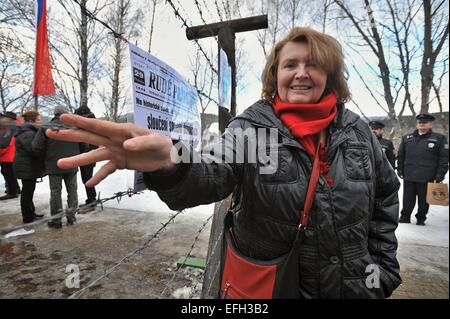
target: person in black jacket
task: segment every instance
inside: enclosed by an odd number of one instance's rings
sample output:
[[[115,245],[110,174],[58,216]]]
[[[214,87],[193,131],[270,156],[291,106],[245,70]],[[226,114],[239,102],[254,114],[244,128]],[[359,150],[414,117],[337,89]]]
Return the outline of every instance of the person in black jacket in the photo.
[[[418,203],[418,208],[416,216],[416,224],[424,227],[427,213],[430,205],[426,202],[427,182],[443,182],[448,169],[448,142],[444,135],[431,131],[435,117],[429,114],[420,114],[416,116],[417,122],[417,128],[414,132],[403,137],[399,148],[398,157],[398,176],[404,179],[403,192],[403,206],[400,218],[400,223],[410,223],[410,217],[415,206],[417,197]]]
[[[44,164],[43,159],[35,150],[33,152],[32,143],[38,131],[38,127],[31,124],[40,124],[42,120],[38,111],[28,111],[22,114],[25,124],[19,128],[15,135],[15,147],[14,168],[17,178],[22,179],[22,191],[20,197],[22,218],[24,223],[29,223],[44,216],[41,214],[36,214],[33,199],[36,183],[36,179],[44,176]]]
[[[395,151],[393,144],[390,140],[383,138],[383,129],[385,125],[382,123],[378,121],[371,121],[370,120],[369,125],[380,143],[389,161],[389,162],[394,169],[396,168],[395,163],[396,160]]]
[[[45,157],[45,173],[49,176],[50,192],[50,212],[52,216],[61,212],[63,208],[61,195],[63,179],[66,187],[68,204],[68,208],[76,209],[78,207],[77,176],[78,168],[62,169],[57,166],[57,161],[62,158],[80,154],[80,150],[79,143],[66,142],[47,138],[44,130],[39,130],[33,142],[33,149]],[[54,116],[49,124],[61,124],[60,117],[63,114],[68,112],[67,108],[63,106],[56,106],[54,112]],[[66,215],[67,221],[67,225],[72,225],[76,222],[75,212],[68,210]],[[47,223],[50,228],[62,228],[62,223],[61,218],[56,218]]]
[[[307,225],[301,222],[306,234],[300,248],[298,292],[301,298],[387,298],[401,282],[396,254],[397,244],[395,233],[398,223],[399,204],[398,199],[399,180],[367,124],[343,105],[350,97],[345,77],[343,56],[340,44],[332,37],[308,28],[294,28],[286,37],[275,45],[267,60],[263,75],[263,98],[231,120],[218,145],[209,145],[201,155],[188,150],[193,147],[156,132],[130,124],[120,124],[72,115],[62,115],[62,123],[82,128],[77,130],[46,131],[49,138],[90,143],[103,146],[96,150],[59,161],[59,167],[68,168],[104,160],[108,160],[86,184],[93,187],[117,169],[127,168],[144,172],[144,179],[148,188],[157,192],[160,197],[173,211],[221,200],[233,193],[232,212],[234,225],[232,230],[235,242],[241,254],[260,260],[271,260],[289,252],[299,227],[299,218],[305,219],[303,212],[314,158],[320,160],[320,173],[317,187],[312,188],[313,202]],[[231,297],[230,285],[221,286],[220,297]],[[373,285],[368,283],[371,266],[378,271]],[[251,286],[249,290],[258,290],[260,286]]]
[[[96,208],[91,205],[90,204],[96,200],[97,195],[95,187],[85,187],[87,198],[84,205],[80,205],[80,207],[87,205],[90,205],[79,211],[85,213]],[[95,162],[90,164],[86,165],[80,167],[81,177],[84,184],[92,178],[95,165]],[[94,114],[91,111],[89,107],[81,107],[75,110],[74,114],[80,115],[89,118],[96,118]],[[86,153],[99,147],[92,144],[84,143],[80,143],[80,149],[81,153]]]

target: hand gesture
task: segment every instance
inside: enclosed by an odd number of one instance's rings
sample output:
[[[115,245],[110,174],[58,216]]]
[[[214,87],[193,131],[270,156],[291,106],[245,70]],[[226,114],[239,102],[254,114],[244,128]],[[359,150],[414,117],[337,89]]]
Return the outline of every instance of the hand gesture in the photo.
[[[64,124],[80,128],[82,130],[72,129],[56,131],[47,130],[46,133],[49,138],[74,142],[82,142],[100,146],[96,149],[73,157],[58,160],[58,166],[64,169],[77,167],[101,161],[108,161],[86,184],[87,187],[93,187],[118,169],[122,169],[126,168],[143,172],[150,172],[158,170],[170,171],[175,168],[175,164],[170,160],[170,153],[173,145],[170,138],[150,130],[138,127],[130,123],[116,123],[102,120],[87,118],[81,116],[69,114],[64,114],[59,118]]]

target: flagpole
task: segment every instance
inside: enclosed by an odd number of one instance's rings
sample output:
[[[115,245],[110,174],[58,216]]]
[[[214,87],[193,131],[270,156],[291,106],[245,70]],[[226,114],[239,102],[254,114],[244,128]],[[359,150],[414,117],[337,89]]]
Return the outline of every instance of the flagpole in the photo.
[[[34,94],[34,89],[35,85],[34,83],[36,80],[36,59],[37,39],[37,32],[38,24],[37,26],[38,20],[38,15],[37,10],[38,12],[38,7],[37,0],[34,1],[35,23],[35,41],[34,68],[33,81],[33,85],[34,105],[34,110],[38,111],[38,95],[36,94]]]

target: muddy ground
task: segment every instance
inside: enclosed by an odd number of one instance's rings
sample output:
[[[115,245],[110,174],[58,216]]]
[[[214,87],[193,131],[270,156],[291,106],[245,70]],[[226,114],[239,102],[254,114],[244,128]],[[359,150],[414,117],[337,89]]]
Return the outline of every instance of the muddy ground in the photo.
[[[34,234],[8,239],[0,243],[0,298],[67,298],[80,289],[67,289],[66,282],[71,274],[69,265],[76,265],[80,271],[80,288],[84,287],[116,264],[124,257],[143,246],[168,218],[167,214],[147,213],[106,208],[86,215],[78,215],[78,223],[72,226],[64,225],[62,229],[50,229],[45,225],[37,226]],[[140,252],[121,265],[111,274],[86,291],[80,298],[198,298],[201,290],[201,271],[194,268],[180,269],[173,279],[176,268],[176,261],[188,253],[203,220],[193,223],[196,217],[185,213],[176,217],[175,222],[170,224],[159,237],[153,240]],[[206,258],[204,247],[207,247],[209,228],[201,234],[191,255]],[[0,225],[12,225],[20,223],[19,213],[4,213],[0,214]]]
[[[80,271],[80,288],[84,288],[120,261],[125,256],[144,245],[169,217],[168,212],[143,212],[104,207],[105,209],[78,216],[78,223],[69,227],[64,224],[63,229],[50,229],[44,224],[36,227],[33,234],[3,240],[0,244],[0,298],[67,298],[81,289],[66,287],[66,281],[72,273],[65,271],[69,265],[75,265]],[[190,211],[180,215],[165,230],[159,237],[153,240],[138,254],[118,266],[112,274],[98,282],[82,294],[81,298],[199,298],[202,284],[202,273],[199,269],[189,268],[181,269],[174,277],[176,260],[188,253],[201,226],[205,221],[205,215]],[[399,226],[398,236],[399,240],[398,258],[400,262],[403,283],[394,293],[392,298],[440,298],[448,299],[448,210],[447,215],[433,226],[433,211],[430,215],[430,224],[424,228],[412,224]],[[10,200],[0,204],[0,228],[21,224],[19,200]],[[191,255],[205,259],[209,239],[210,223],[201,234]],[[45,212],[48,216],[48,202],[38,197],[36,204],[38,211]],[[439,241],[426,241],[434,237],[441,236]]]

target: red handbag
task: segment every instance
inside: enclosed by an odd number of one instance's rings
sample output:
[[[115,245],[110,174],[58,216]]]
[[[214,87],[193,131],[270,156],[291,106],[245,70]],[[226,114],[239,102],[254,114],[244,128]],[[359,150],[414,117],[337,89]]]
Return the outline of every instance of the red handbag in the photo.
[[[299,289],[299,246],[303,240],[308,221],[308,215],[311,208],[319,176],[319,151],[320,147],[317,147],[317,151],[315,155],[311,177],[309,183],[303,212],[300,215],[299,225],[295,239],[289,252],[274,259],[265,261],[253,259],[240,253],[233,237],[233,217],[232,213],[227,213],[224,222],[223,258],[222,258],[220,287],[219,296],[224,299],[296,299],[300,298]]]

